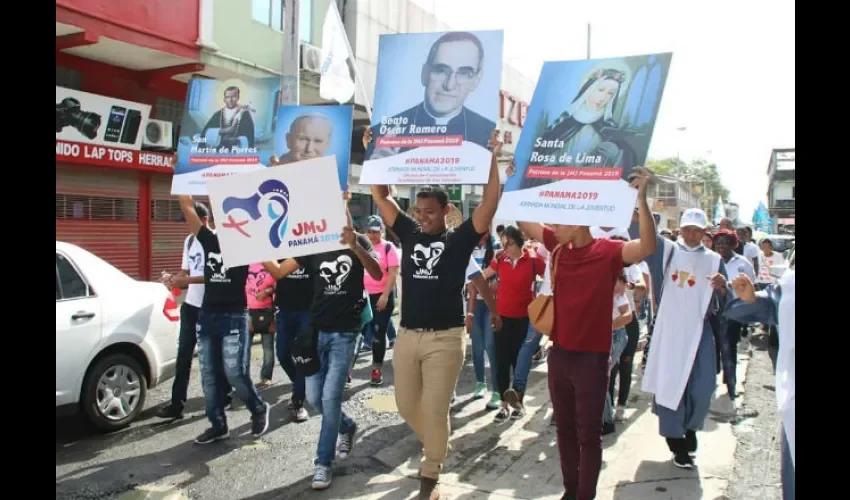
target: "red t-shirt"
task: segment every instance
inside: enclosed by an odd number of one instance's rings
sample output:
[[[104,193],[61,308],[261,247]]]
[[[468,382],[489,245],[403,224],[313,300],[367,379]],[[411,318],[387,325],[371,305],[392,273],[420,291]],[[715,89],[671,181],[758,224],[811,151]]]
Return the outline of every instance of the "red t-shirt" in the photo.
[[[499,277],[500,282],[497,294],[497,311],[500,316],[511,318],[521,318],[528,317],[528,306],[533,299],[533,278],[538,275],[542,276],[545,271],[545,261],[538,256],[532,258],[526,251],[523,254],[514,266],[504,253],[491,261],[490,267]]]
[[[554,344],[561,348],[574,351],[610,353],[612,341],[611,312],[613,308],[613,291],[617,278],[623,269],[622,250],[625,242],[617,240],[597,239],[583,248],[563,248],[549,258],[557,258],[557,272],[554,293],[554,323],[551,338]],[[558,243],[551,229],[545,227],[543,243],[552,252]]]

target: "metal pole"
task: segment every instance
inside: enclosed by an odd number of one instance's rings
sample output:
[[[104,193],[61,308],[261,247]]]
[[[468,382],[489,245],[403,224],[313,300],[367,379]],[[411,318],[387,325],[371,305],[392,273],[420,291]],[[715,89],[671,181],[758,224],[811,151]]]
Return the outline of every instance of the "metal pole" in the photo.
[[[280,105],[298,105],[300,100],[300,41],[299,32],[300,0],[284,0],[283,25],[284,31],[282,52]]]
[[[590,59],[591,57],[591,24],[587,23],[586,45],[586,59]]]

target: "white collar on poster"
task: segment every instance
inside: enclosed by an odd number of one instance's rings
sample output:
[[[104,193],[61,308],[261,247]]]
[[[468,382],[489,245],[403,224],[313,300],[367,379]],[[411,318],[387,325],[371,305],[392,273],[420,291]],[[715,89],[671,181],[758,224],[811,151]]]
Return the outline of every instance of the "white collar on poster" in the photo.
[[[458,116],[463,110],[462,106],[458,108],[455,112],[449,115],[442,117],[437,117],[432,114],[428,108],[427,100],[423,106],[423,107],[427,114],[434,120],[436,125],[447,125],[449,121]]]

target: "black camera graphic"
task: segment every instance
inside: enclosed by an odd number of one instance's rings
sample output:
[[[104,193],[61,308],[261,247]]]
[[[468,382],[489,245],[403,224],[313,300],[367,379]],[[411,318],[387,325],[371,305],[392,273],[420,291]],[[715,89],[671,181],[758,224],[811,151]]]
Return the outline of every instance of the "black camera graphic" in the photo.
[[[80,103],[77,99],[69,97],[56,104],[56,133],[60,133],[66,126],[72,126],[90,140],[95,138],[101,122],[101,116],[95,113],[82,111]]]

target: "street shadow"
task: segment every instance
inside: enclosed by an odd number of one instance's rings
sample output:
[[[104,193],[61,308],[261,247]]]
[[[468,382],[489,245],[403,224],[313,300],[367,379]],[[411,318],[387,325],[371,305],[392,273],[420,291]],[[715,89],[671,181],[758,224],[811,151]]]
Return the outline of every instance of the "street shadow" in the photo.
[[[660,462],[648,461],[642,461],[635,471],[635,475],[631,481],[624,480],[616,483],[613,500],[633,500],[637,498],[669,498],[679,500],[703,500],[703,489],[697,468],[690,470],[680,469],[674,466],[671,461]]]
[[[183,442],[167,449],[147,454],[93,464],[56,477],[57,496],[60,492],[77,493],[85,491],[94,483],[103,491],[117,491],[125,489],[127,484],[144,484],[153,483],[165,477],[179,477],[173,484],[175,488],[184,488],[201,480],[211,474],[208,462],[246,444],[245,440],[232,438],[206,446],[197,445],[192,442]],[[189,474],[186,479],[179,478],[183,474]]]

